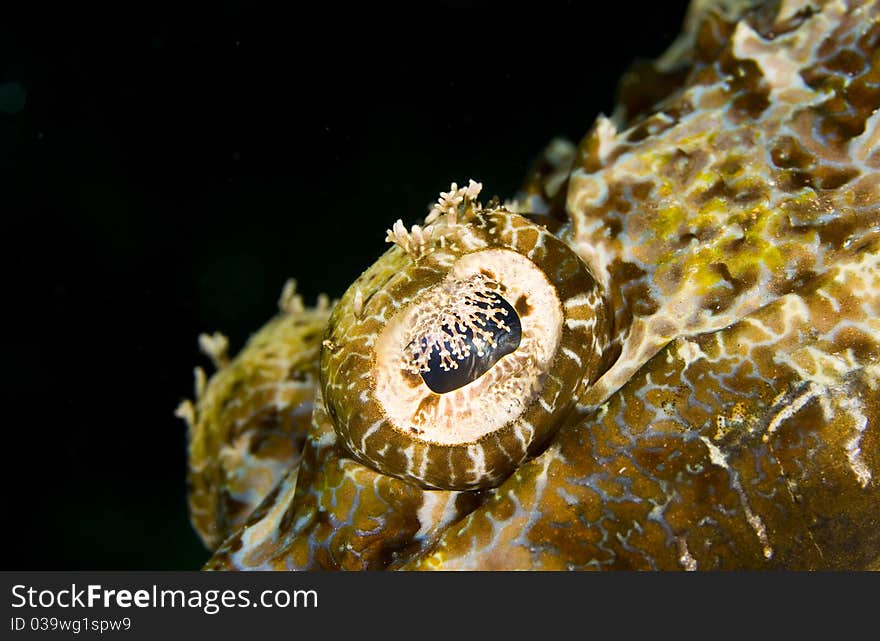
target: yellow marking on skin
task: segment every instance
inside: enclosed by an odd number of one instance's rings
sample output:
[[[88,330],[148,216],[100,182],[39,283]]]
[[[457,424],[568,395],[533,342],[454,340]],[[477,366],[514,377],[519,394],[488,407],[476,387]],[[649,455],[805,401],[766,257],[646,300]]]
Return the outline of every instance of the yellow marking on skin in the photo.
[[[650,225],[653,232],[662,239],[667,240],[677,235],[682,224],[688,220],[687,215],[681,206],[674,204],[658,211],[656,215],[651,219]]]

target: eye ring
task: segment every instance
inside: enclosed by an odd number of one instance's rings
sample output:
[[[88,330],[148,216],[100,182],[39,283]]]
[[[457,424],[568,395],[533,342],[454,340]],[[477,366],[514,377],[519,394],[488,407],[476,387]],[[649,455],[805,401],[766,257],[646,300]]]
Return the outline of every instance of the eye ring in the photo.
[[[581,260],[558,238],[521,216],[500,209],[479,211],[468,221],[442,226],[430,249],[416,257],[394,246],[355,282],[336,307],[328,325],[321,371],[324,398],[341,445],[355,458],[377,470],[433,489],[473,490],[496,486],[547,442],[584,389],[584,381],[594,380],[610,329],[600,287]],[[514,349],[491,354],[491,364],[477,375],[441,394],[429,388],[420,372],[412,367],[412,345],[427,335],[435,336],[452,321],[437,321],[456,296],[474,296],[488,306],[492,298],[473,293],[493,290],[517,316],[521,336]],[[463,322],[460,309],[452,318]]]

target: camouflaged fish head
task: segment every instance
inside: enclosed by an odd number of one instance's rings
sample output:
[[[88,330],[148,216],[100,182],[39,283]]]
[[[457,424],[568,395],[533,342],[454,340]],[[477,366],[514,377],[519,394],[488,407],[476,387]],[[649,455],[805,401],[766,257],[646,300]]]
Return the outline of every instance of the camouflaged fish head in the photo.
[[[202,346],[220,368],[210,380],[197,368],[196,399],[178,408],[190,427],[190,502],[193,524],[213,553],[208,569],[575,569],[880,568],[880,14],[878,2],[700,2],[692,4],[681,36],[660,60],[634,68],[623,80],[613,118],[600,117],[578,148],[556,140],[540,155],[515,201],[481,203],[479,182],[444,192],[423,223],[407,230],[399,220],[386,234],[393,247],[359,277],[337,303],[306,307],[290,283],[281,297],[282,311],[230,361],[222,335],[202,336]]]

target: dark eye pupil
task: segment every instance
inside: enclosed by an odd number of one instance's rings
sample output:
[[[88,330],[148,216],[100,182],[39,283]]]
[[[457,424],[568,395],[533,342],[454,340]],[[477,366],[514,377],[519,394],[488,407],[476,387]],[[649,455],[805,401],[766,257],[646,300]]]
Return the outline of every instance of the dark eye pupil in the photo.
[[[474,303],[479,309],[503,309],[508,313],[500,315],[506,328],[499,325],[485,314],[477,311],[475,316],[481,319],[485,330],[492,334],[495,345],[483,343],[478,345],[470,328],[466,328],[461,334],[470,349],[468,354],[455,359],[457,367],[444,370],[441,364],[440,350],[435,347],[428,361],[428,371],[422,371],[421,376],[427,386],[435,393],[446,393],[462,387],[474,381],[491,369],[502,357],[515,351],[521,342],[521,323],[515,309],[501,296],[494,292],[486,296],[492,301]],[[452,336],[452,330],[444,327],[443,331]],[[427,342],[422,338],[422,346],[426,348]],[[450,343],[446,342],[444,346],[450,350]]]

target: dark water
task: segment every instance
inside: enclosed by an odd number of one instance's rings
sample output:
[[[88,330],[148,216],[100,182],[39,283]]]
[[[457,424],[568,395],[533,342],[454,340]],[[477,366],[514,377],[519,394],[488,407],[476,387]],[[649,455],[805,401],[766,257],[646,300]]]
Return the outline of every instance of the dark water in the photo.
[[[0,499],[3,528],[2,569],[196,569],[207,557],[188,524],[184,491],[185,428],[172,411],[192,390],[192,366],[209,364],[197,351],[198,332],[223,330],[235,351],[273,313],[284,279],[294,275],[309,303],[323,290],[335,297],[384,250],[384,231],[398,218],[414,224],[451,181],[481,180],[485,195],[511,196],[534,155],[556,134],[579,139],[599,112],[611,113],[615,82],[633,57],[658,55],[677,33],[684,11],[682,2],[610,3],[588,12],[565,6],[515,13],[442,6],[405,10],[379,21],[367,12],[344,24],[341,8],[317,17],[265,6],[250,10],[231,2],[188,14],[176,4],[150,3],[109,12],[6,16],[0,29],[0,231],[4,277],[2,355],[3,490]]]

